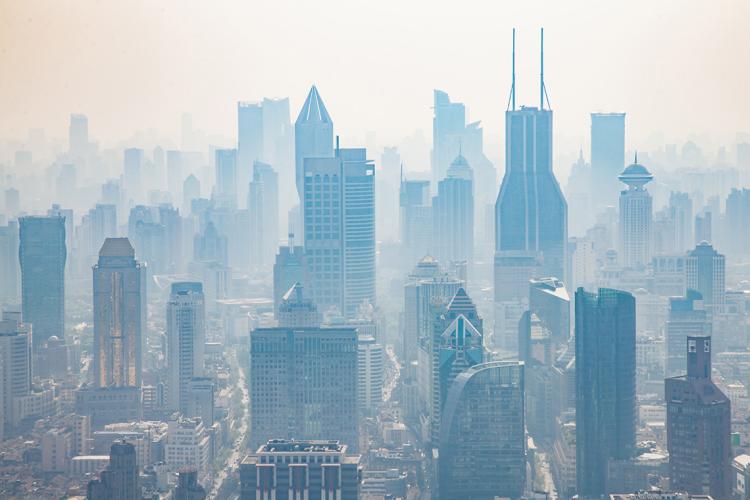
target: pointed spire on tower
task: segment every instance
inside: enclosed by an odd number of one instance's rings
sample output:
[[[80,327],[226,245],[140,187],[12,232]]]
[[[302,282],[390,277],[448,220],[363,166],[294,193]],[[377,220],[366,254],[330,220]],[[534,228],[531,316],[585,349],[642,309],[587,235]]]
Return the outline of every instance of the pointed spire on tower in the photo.
[[[308,122],[314,122],[333,123],[315,85],[312,85],[305,102],[296,121],[297,123]]]

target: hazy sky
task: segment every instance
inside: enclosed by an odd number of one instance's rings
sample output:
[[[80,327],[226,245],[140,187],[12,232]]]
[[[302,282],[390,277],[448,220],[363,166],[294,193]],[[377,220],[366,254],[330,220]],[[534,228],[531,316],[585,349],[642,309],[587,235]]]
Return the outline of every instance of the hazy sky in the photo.
[[[750,1],[556,1],[552,2],[363,0],[314,1],[248,0],[235,2],[147,1],[0,1],[0,136],[21,139],[31,127],[45,127],[52,136],[65,137],[70,112],[88,114],[91,134],[106,145],[132,136],[134,131],[152,128],[177,139],[181,112],[193,113],[195,127],[234,138],[237,100],[254,100],[266,96],[290,96],[294,119],[311,83],[317,83],[340,135],[360,137],[374,130],[380,143],[396,142],[419,128],[430,138],[432,88],[441,88],[468,105],[470,119],[484,121],[488,147],[498,147],[510,81],[511,27],[517,27],[517,103],[538,105],[539,26],[545,26],[547,88],[555,114],[556,150],[588,145],[590,111],[627,111],[627,148],[637,148],[662,131],[664,141],[680,140],[691,134],[707,134],[710,141],[733,141],[737,131],[750,131]],[[487,151],[491,157],[499,157],[499,151]]]

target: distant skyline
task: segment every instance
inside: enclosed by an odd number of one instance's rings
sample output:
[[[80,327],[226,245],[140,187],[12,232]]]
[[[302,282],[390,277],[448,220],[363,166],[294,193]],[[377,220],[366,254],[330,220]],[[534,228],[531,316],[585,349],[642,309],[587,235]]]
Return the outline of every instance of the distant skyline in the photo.
[[[572,155],[581,145],[588,159],[591,111],[626,111],[626,150],[649,148],[694,137],[709,148],[735,142],[738,133],[750,133],[749,67],[745,62],[750,46],[750,30],[745,29],[750,9],[748,2],[649,2],[641,0],[616,5],[575,0],[567,2],[528,2],[510,7],[494,3],[400,2],[395,0],[296,2],[292,0],[206,3],[200,2],[15,2],[0,0],[0,110],[0,140],[25,140],[30,128],[44,128],[50,138],[66,138],[70,113],[87,114],[91,136],[107,148],[124,143],[138,131],[156,130],[179,146],[181,113],[192,113],[194,128],[236,140],[236,102],[274,96],[290,96],[293,121],[312,83],[316,84],[336,121],[335,134],[357,147],[373,132],[378,145],[396,144],[419,129],[430,140],[432,90],[439,87],[467,106],[468,120],[483,122],[487,155],[495,162],[501,157],[503,125],[510,84],[511,28],[517,27],[517,104],[538,105],[539,27],[545,27],[545,78],[555,119],[555,157]],[[430,165],[407,165],[408,169],[427,170]],[[555,165],[566,172],[569,165]],[[369,154],[378,160],[380,151]]]

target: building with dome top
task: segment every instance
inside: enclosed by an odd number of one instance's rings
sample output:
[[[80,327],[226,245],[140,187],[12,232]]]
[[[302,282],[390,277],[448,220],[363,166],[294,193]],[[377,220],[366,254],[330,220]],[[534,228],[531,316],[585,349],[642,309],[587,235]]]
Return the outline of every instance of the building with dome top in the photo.
[[[619,222],[620,230],[620,248],[619,255],[624,268],[643,268],[651,261],[653,249],[652,240],[652,228],[653,220],[652,197],[644,186],[652,180],[653,176],[646,167],[638,163],[637,154],[634,163],[626,167],[618,177],[620,181],[627,185],[627,189],[620,192],[620,218]]]

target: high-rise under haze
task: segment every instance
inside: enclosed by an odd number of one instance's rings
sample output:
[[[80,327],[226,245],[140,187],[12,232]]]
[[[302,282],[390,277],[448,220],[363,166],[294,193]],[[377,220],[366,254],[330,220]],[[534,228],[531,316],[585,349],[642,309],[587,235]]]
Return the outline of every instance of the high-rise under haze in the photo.
[[[474,247],[474,191],[473,172],[471,167],[460,153],[452,162],[447,172],[446,177],[438,182],[437,196],[433,197],[432,208],[432,239],[435,257],[439,260],[446,263],[461,261],[471,263],[473,259]]]
[[[60,216],[41,217],[29,216],[20,218],[19,249],[19,257],[21,272],[22,298],[22,310],[23,322],[32,324],[34,333],[33,345],[35,349],[40,346],[49,338],[53,336],[64,338],[65,300],[65,266],[67,257],[65,227],[65,218]]]
[[[619,190],[618,177],[624,166],[625,158],[625,113],[591,113],[591,184],[590,188],[593,195],[593,208],[598,213],[608,206],[616,204]]]
[[[623,291],[600,288],[598,293],[591,293],[579,288],[575,296],[576,452],[577,491],[580,498],[599,497],[607,493],[607,468],[610,460],[625,460],[634,456],[636,435],[635,428],[636,419],[635,378],[636,363],[635,296]]]
[[[333,139],[333,123],[315,85],[313,84],[295,123],[295,166],[297,191],[301,202],[304,196],[304,185],[303,181],[305,174],[305,158],[326,158],[334,156]]]
[[[637,156],[636,161],[624,169],[618,178],[629,187],[622,191],[619,198],[620,236],[620,262],[627,268],[642,268],[650,263],[653,251],[652,236],[653,217],[652,212],[652,197],[644,186],[653,179],[653,175],[642,165],[637,163]]]
[[[171,291],[167,308],[167,360],[169,372],[168,395],[168,405],[171,410],[179,410],[183,415],[188,415],[191,380],[203,376],[204,364],[205,322],[205,302],[202,284],[197,282],[176,282],[171,285]]]
[[[135,258],[135,252],[127,238],[107,238],[101,248],[98,262],[93,269],[94,350],[93,355],[93,377],[95,386],[100,388],[119,387],[140,387],[142,376],[142,348],[145,323],[145,269]]]

